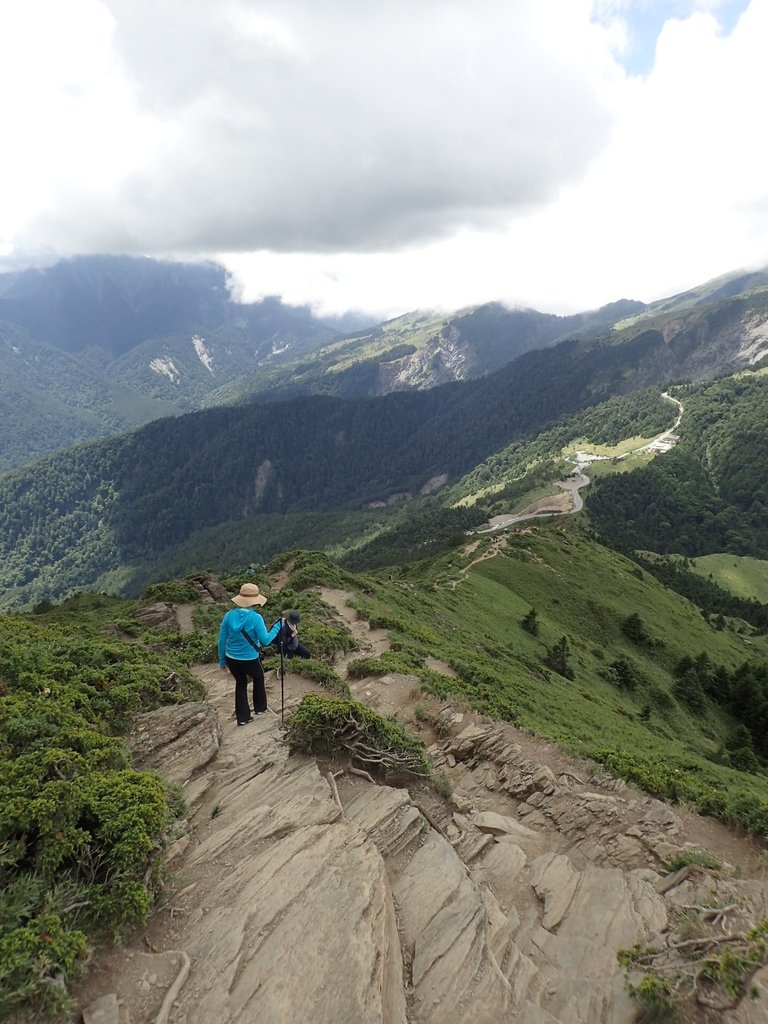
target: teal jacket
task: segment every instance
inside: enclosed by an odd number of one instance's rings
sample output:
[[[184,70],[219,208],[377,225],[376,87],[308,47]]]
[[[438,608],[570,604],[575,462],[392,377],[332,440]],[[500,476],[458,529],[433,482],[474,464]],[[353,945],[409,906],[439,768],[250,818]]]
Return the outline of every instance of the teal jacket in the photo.
[[[252,608],[243,608],[235,607],[225,614],[220,627],[218,642],[219,667],[226,668],[226,657],[244,661],[249,661],[259,657],[259,653],[243,635],[243,628],[251,638],[262,647],[266,647],[278,634],[282,620],[277,620],[268,632],[263,617]]]

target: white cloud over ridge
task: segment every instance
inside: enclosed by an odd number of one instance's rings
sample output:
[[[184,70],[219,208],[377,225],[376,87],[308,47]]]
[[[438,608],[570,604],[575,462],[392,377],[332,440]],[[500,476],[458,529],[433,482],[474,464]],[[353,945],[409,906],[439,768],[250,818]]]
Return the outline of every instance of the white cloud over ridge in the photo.
[[[768,157],[758,124],[766,73],[760,50],[768,35],[768,0],[753,0],[729,36],[720,31],[713,0],[672,4],[679,16],[663,23],[652,71],[643,76],[627,74],[619,63],[634,12],[665,6],[649,0],[482,0],[470,6],[457,0],[375,3],[368,0],[224,0],[67,0],[28,0],[10,15],[0,12],[0,88],[19,99],[0,108],[0,129],[16,158],[0,172],[0,239],[11,263],[46,253],[106,252],[212,256],[218,253],[242,277],[247,298],[274,293],[329,309],[366,308],[392,313],[421,305],[459,305],[495,298],[552,309],[578,308],[627,295],[648,299],[768,254]]]

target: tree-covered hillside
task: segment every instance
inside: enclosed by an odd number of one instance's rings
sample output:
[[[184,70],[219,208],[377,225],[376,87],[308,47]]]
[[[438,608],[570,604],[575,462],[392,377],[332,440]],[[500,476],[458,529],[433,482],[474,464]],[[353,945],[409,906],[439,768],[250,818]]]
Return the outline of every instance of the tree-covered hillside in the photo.
[[[93,437],[116,434],[153,419],[179,412],[175,404],[143,396],[121,384],[107,381],[100,366],[79,359],[48,344],[36,341],[25,331],[13,325],[0,322],[0,472],[31,461],[53,450]]]
[[[562,317],[531,310],[510,309],[499,303],[489,303],[451,315],[408,314],[312,353],[305,358],[274,368],[262,368],[213,394],[212,401],[277,401],[305,394],[326,394],[341,397],[375,396],[409,388],[428,388],[455,380],[469,380],[496,371],[527,352],[579,337],[596,337],[610,330],[618,318],[644,308],[642,303],[623,300],[591,312]]]
[[[600,477],[586,502],[591,521],[601,534],[620,547],[694,556],[720,552],[768,557],[768,477],[765,470],[768,453],[768,375],[759,371],[718,380],[706,385],[677,387],[671,392],[683,402],[685,410],[679,429],[680,445],[645,468],[629,474]]]
[[[260,366],[265,367],[306,352],[342,335],[346,322],[318,319],[308,307],[291,307],[274,298],[243,305],[232,300],[223,268],[210,265],[187,265],[124,257],[78,257],[47,268],[0,275],[0,408],[3,426],[0,438],[0,470],[28,463],[38,457],[80,441],[115,434],[153,419],[198,408],[212,391]]]
[[[632,387],[634,366],[646,343],[642,339],[622,347],[571,342],[525,356],[488,378],[426,391],[397,393],[377,399],[350,401],[313,397],[277,405],[224,408],[156,422],[127,436],[72,449],[0,479],[0,580],[6,605],[59,595],[74,587],[87,586],[115,567],[146,563],[205,529],[262,515],[358,510],[396,495],[413,496],[437,477],[453,481],[516,437],[534,437],[563,417]]]

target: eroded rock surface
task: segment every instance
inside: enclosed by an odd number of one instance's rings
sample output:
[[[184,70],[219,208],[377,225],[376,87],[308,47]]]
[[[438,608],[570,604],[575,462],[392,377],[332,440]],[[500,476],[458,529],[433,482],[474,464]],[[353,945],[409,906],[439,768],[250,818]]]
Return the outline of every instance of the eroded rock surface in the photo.
[[[170,706],[138,715],[129,738],[129,745],[133,754],[134,766],[141,770],[155,770],[170,782],[184,783],[197,771],[209,763],[219,750],[221,733],[218,716],[213,706],[207,700]]]
[[[454,782],[454,802],[342,774],[334,785],[313,759],[288,754],[274,713],[239,729],[231,719],[231,682],[213,666],[204,672],[210,698],[139,717],[131,742],[140,763],[184,784],[190,809],[188,834],[176,839],[171,851],[171,884],[143,939],[160,955],[189,957],[189,973],[177,993],[158,982],[152,992],[155,1008],[169,990],[168,1024],[295,1024],[503,1024],[633,1024],[638,1009],[628,995],[618,949],[662,941],[672,922],[691,907],[729,906],[723,922],[739,926],[768,914],[766,882],[710,873],[695,865],[669,873],[668,855],[689,848],[683,821],[672,809],[598,773],[581,775],[562,764],[539,762],[516,743],[512,727],[472,723],[431,751]],[[154,1024],[135,993],[138,948],[127,949],[103,965],[121,1012],[120,1024]],[[768,1020],[765,1003],[744,1003],[736,1012],[700,1020],[747,1024]],[[765,971],[755,977],[756,988],[766,988]]]

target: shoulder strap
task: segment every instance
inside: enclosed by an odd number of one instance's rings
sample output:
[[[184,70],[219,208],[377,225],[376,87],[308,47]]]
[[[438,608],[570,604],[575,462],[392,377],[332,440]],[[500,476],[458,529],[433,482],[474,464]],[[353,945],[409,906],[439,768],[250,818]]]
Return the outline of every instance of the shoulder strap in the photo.
[[[244,627],[240,632],[250,645],[258,652],[261,650],[260,644],[258,644],[246,631]]]

